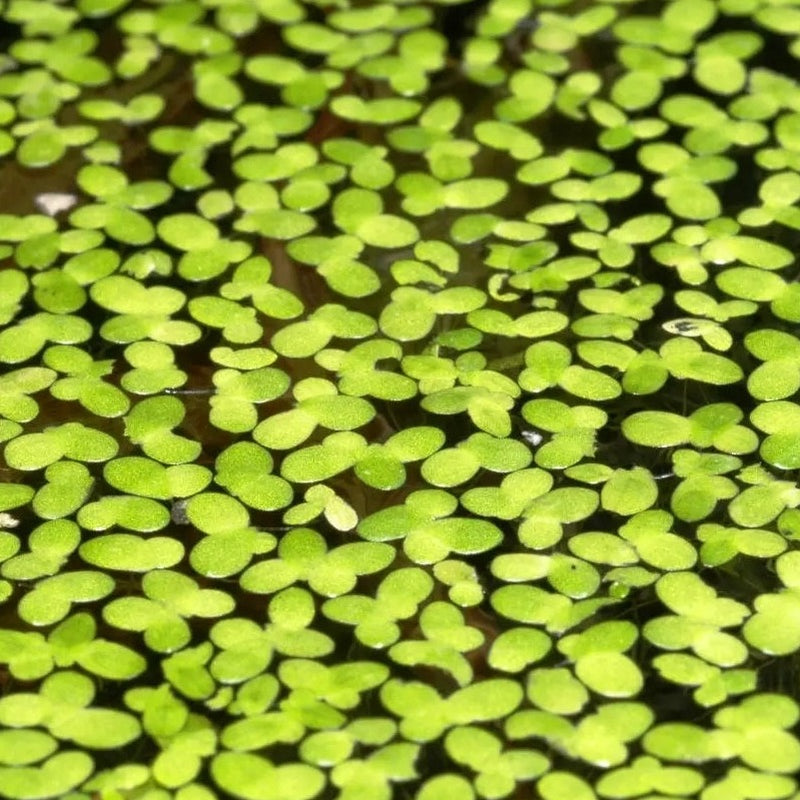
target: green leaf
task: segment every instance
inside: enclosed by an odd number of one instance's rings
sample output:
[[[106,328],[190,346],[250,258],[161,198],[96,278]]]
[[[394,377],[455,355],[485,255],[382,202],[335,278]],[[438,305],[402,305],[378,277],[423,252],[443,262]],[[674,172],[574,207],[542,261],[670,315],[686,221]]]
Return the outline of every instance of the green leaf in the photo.
[[[624,654],[611,652],[595,652],[579,658],[575,666],[576,675],[587,687],[599,694],[610,697],[630,697],[636,695],[642,689],[644,681],[641,671],[634,661]]]
[[[150,397],[137,403],[125,417],[125,433],[132,442],[139,445],[147,456],[167,464],[180,464],[195,460],[201,451],[201,444],[173,433],[171,429],[181,423],[185,415],[185,410],[178,397]]]
[[[686,418],[674,413],[659,411],[641,411],[629,416],[623,421],[622,430],[626,437],[632,442],[653,447],[671,447],[685,443],[691,438],[691,423]]]
[[[196,215],[188,214],[176,214],[162,218],[158,225],[158,234],[165,242],[171,246],[184,251],[206,250],[218,242],[219,234],[217,228],[210,222]]]
[[[254,443],[240,442],[229,447],[217,457],[215,482],[222,486],[248,505],[259,510],[273,510],[285,507],[291,502],[293,494],[290,485],[278,476],[270,475],[272,468],[272,460],[268,452]]]
[[[42,765],[34,767],[20,766],[0,766],[0,780],[8,797],[14,800],[27,800],[34,797],[54,797],[63,796],[80,785],[91,775],[94,768],[94,762],[89,754],[76,751],[63,751],[48,758]]]
[[[299,800],[308,800],[317,795],[324,785],[324,774],[317,768],[303,764],[284,764],[277,766],[267,759],[250,753],[222,752],[216,755],[211,762],[211,774],[216,785],[222,789],[246,800],[280,800],[290,796]]]
[[[601,503],[605,509],[626,516],[633,515],[651,507],[657,498],[658,492],[656,484],[651,473],[643,467],[635,467],[629,470],[617,469],[605,484],[601,493]]]
[[[116,454],[118,446],[115,440],[107,434],[87,427],[80,423],[72,422],[49,428],[43,432],[21,435],[5,446],[5,458],[9,465],[21,470],[37,470],[54,463],[64,456],[80,461],[95,462],[107,461]]]
[[[184,552],[183,544],[176,540],[168,537],[153,537],[146,539],[130,534],[119,533],[97,537],[83,545],[79,551],[83,560],[90,564],[106,569],[134,572],[146,572],[152,569],[172,567],[182,559]]]
[[[29,623],[38,626],[51,624],[60,621],[69,613],[72,603],[79,602],[91,602],[104,598],[114,590],[115,582],[111,577],[100,572],[84,570],[82,571],[64,572],[42,580],[22,598],[18,606],[19,615]]]

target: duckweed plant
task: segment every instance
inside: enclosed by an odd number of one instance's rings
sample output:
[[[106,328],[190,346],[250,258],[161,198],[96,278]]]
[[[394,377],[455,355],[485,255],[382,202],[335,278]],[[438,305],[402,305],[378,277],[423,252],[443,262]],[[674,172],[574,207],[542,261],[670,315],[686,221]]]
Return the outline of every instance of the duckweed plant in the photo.
[[[3,0],[0,15],[0,795],[11,800],[523,800],[797,800],[800,796],[800,358],[800,84],[800,4],[794,0],[424,0],[74,0]]]

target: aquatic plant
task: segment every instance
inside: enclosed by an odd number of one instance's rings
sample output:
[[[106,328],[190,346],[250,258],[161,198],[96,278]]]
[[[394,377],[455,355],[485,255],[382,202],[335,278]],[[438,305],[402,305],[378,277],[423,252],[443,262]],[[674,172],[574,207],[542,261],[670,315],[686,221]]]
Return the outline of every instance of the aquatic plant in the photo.
[[[800,649],[800,406],[800,287],[797,269],[800,185],[800,89],[792,74],[800,51],[800,9],[794,0],[603,0],[430,0],[424,3],[297,0],[74,0],[7,0],[0,5],[0,657],[0,794],[15,800],[213,800],[350,800],[536,797],[545,800],[798,797],[798,653]]]

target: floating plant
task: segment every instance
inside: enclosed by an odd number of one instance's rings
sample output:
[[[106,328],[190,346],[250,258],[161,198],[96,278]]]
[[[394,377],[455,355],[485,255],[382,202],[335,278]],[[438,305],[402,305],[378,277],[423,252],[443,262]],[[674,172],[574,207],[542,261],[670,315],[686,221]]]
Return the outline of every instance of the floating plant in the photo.
[[[0,795],[16,800],[294,800],[691,798],[796,798],[800,756],[797,655],[800,650],[800,356],[797,263],[800,186],[800,91],[792,69],[800,53],[800,8],[795,0],[606,0],[441,0],[365,3],[81,0],[71,3],[8,0],[0,5],[0,686]]]

